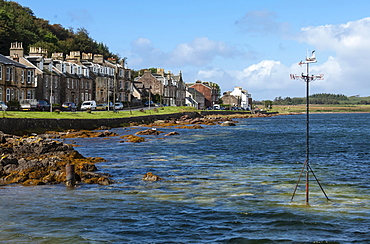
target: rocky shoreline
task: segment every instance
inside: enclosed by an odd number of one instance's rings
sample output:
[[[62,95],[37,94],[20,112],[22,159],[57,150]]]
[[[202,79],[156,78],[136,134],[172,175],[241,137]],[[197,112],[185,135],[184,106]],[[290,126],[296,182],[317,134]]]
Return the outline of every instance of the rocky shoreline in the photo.
[[[101,173],[97,173],[97,168],[95,163],[104,161],[104,158],[95,158],[85,157],[75,150],[72,145],[67,144],[51,139],[49,134],[24,137],[6,134],[0,132],[0,185],[14,184],[33,185],[57,184],[66,182],[66,165],[71,164],[75,165],[76,170],[75,177],[77,184],[82,183],[107,185],[113,183],[107,174]]]
[[[6,134],[0,131],[0,185],[18,184],[27,185],[38,185],[67,183],[67,175],[66,170],[68,165],[73,165],[75,169],[74,178],[77,184],[93,184],[108,185],[113,183],[109,175],[98,171],[95,163],[106,161],[102,158],[84,157],[70,145],[56,139],[82,137],[86,138],[93,137],[99,137],[120,136],[109,131],[109,127],[103,126],[97,129],[104,131],[70,130],[63,132],[48,132],[44,134],[27,136],[21,136]],[[235,122],[231,120],[234,118],[240,118],[240,116],[224,116],[192,117],[187,114],[178,119],[161,120],[150,123],[144,123],[140,125],[153,128],[127,137],[120,137],[125,140],[120,142],[145,142],[143,138],[138,135],[147,135],[151,133],[159,134],[156,128],[171,126],[178,128],[189,129],[202,129],[200,124],[228,126],[235,126]],[[256,117],[267,117],[272,115],[257,114],[253,115],[243,116],[243,118]],[[172,132],[164,136],[178,135],[178,133]],[[132,123],[127,126],[137,126],[139,123]]]

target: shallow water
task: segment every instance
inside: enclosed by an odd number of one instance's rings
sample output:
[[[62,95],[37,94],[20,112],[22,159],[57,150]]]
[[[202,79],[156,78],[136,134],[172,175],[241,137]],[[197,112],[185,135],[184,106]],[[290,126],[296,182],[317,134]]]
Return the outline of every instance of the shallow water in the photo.
[[[305,116],[301,115],[246,119],[240,119],[236,127],[206,126],[199,130],[176,129],[171,127],[157,129],[165,132],[178,131],[181,136],[146,136],[147,141],[139,144],[121,143],[119,138],[70,139],[80,146],[75,148],[85,156],[102,156],[108,161],[97,165],[100,170],[112,174],[116,183],[110,186],[82,185],[72,190],[62,185],[26,187],[14,185],[1,187],[0,224],[0,243],[353,243],[370,243],[370,189],[369,182],[370,114],[311,114],[310,119],[310,164],[331,201],[326,199],[312,176],[310,180],[310,206],[305,206],[305,178],[302,178],[293,201],[291,197],[305,159]],[[166,180],[158,182],[145,182],[140,179],[146,172],[153,172]],[[133,129],[117,128],[111,130],[121,135],[130,134],[147,128],[138,127]]]

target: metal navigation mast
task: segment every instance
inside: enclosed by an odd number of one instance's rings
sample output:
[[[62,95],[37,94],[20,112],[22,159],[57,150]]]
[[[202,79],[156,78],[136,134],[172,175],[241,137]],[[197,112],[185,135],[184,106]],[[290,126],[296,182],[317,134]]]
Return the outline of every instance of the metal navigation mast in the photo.
[[[291,201],[293,201],[294,196],[301,178],[304,168],[306,171],[306,205],[309,205],[309,173],[311,172],[321,189],[328,201],[329,199],[326,194],[317,178],[309,164],[309,148],[310,150],[309,143],[309,83],[315,80],[323,80],[323,74],[317,75],[309,75],[309,64],[317,62],[314,50],[313,52],[312,50],[311,57],[306,57],[305,61],[301,61],[298,63],[301,67],[304,63],[306,66],[306,74],[297,75],[293,74],[289,74],[291,79],[297,79],[303,80],[306,84],[306,158],[304,163],[297,183],[292,196]]]

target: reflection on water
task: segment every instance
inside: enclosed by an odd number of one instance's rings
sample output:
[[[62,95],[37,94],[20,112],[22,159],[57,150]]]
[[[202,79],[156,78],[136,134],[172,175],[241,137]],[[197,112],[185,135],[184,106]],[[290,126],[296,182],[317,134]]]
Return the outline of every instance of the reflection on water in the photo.
[[[369,114],[312,114],[311,119],[311,148],[310,163],[331,201],[327,202],[318,185],[311,178],[310,193],[310,207],[305,206],[304,178],[300,184],[293,202],[290,200],[305,157],[305,116],[281,116],[269,118],[240,119],[236,127],[206,126],[201,130],[192,130],[169,128],[160,129],[165,132],[178,131],[181,136],[147,136],[147,142],[138,144],[119,143],[119,138],[72,139],[82,147],[75,148],[86,156],[101,156],[109,161],[97,165],[100,169],[113,175],[116,183],[110,186],[83,185],[73,190],[68,190],[63,186],[41,186],[33,187],[9,186],[1,188],[1,207],[0,242],[61,243],[137,243],[218,243],[313,243],[348,243],[356,241],[360,243],[370,242],[369,229],[370,188],[369,183]],[[142,182],[141,177],[149,171],[166,179],[159,182]],[[130,134],[142,129],[131,130],[117,128],[113,131],[120,134]]]

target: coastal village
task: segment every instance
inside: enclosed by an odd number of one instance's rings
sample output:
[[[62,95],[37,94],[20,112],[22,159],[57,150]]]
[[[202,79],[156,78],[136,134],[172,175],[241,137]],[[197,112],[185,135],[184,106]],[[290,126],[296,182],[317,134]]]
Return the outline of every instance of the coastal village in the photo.
[[[217,84],[198,80],[192,83],[186,82],[180,70],[178,75],[158,67],[154,73],[152,69],[144,70],[137,77],[133,77],[133,70],[127,68],[125,59],[119,61],[113,58],[104,59],[102,54],[85,53],[78,51],[73,51],[66,55],[62,53],[53,53],[49,55],[48,50],[38,47],[30,47],[28,52],[24,50],[22,42],[12,42],[10,48],[10,56],[0,55],[0,101],[4,101],[10,109],[17,109],[15,104],[24,99],[33,99],[47,101],[55,106],[59,106],[65,102],[72,102],[79,106],[85,101],[93,100],[100,104],[106,104],[118,102],[132,106],[142,106],[146,103],[162,106],[190,106],[199,109],[219,109],[221,104],[230,108],[248,110],[252,109],[252,98],[250,93],[241,87],[235,87],[233,91],[224,92],[221,97],[221,89]]]

